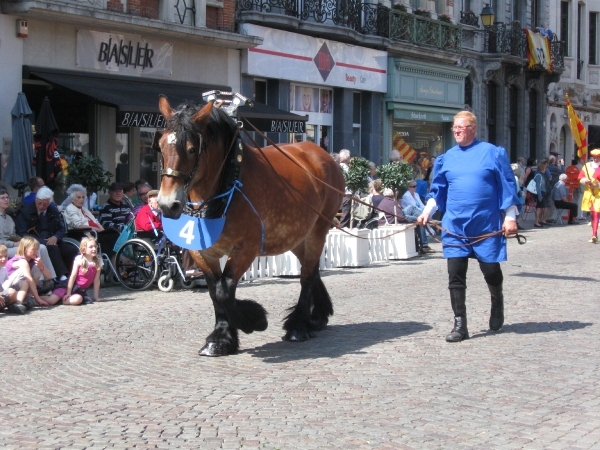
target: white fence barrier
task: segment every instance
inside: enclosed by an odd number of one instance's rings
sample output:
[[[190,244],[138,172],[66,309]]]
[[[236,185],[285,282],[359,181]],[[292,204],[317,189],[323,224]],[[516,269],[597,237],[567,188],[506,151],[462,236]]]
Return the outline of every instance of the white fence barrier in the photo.
[[[408,225],[391,225],[372,230],[360,229],[348,230],[353,236],[336,229],[329,232],[320,260],[320,269],[326,269],[344,267],[361,267],[368,266],[371,262],[384,261],[396,259],[407,259],[418,256],[415,240],[415,228]],[[241,279],[245,280],[286,275],[300,275],[301,266],[299,261],[291,251],[280,255],[272,256],[258,256]],[[222,268],[227,260],[226,255],[221,260]]]

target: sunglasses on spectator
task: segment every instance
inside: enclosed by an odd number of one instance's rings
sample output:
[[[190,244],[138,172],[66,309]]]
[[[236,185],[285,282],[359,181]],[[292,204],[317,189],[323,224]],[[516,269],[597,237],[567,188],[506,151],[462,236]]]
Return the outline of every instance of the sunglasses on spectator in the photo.
[[[407,187],[412,188],[416,188],[416,185],[410,185]]]

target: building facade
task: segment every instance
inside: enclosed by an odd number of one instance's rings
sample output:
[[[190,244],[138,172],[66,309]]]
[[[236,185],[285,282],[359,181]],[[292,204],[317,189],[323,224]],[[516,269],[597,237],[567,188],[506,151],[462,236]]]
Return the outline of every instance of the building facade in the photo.
[[[9,157],[11,136],[10,113],[19,92],[24,92],[34,113],[32,124],[44,98],[49,98],[60,132],[58,146],[67,154],[78,151],[100,157],[105,163],[105,168],[114,174],[116,166],[127,154],[128,164],[127,179],[133,181],[144,175],[154,187],[158,184],[155,155],[151,145],[153,132],[164,124],[158,110],[159,93],[166,95],[174,107],[184,101],[202,101],[201,93],[209,89],[240,90],[240,50],[260,44],[261,38],[238,33],[233,22],[233,2],[189,2],[195,8],[186,8],[184,2],[147,0],[135,1],[90,0],[86,1],[1,1],[2,13],[0,17],[0,54],[4,62],[0,69],[3,85],[0,95],[0,132],[3,138],[3,158]]]

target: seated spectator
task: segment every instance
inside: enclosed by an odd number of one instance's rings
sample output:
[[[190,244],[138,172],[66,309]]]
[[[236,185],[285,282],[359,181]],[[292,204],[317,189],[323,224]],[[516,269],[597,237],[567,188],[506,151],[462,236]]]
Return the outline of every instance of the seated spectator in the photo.
[[[62,240],[66,231],[63,218],[57,207],[51,204],[53,191],[46,187],[42,187],[37,191],[35,202],[22,207],[17,217],[16,230],[20,236],[31,236],[46,247],[55,272],[60,281],[66,280],[78,251],[76,247]]]
[[[79,184],[74,184],[69,187],[69,203],[64,210],[64,214],[68,230],[74,229],[89,228],[96,231],[103,231],[104,229],[85,205],[87,194],[86,188]]]
[[[73,231],[82,230],[80,235],[77,239],[83,238],[83,234],[90,229],[96,231],[97,239],[102,252],[112,258],[114,253],[113,248],[120,234],[111,229],[105,230],[103,226],[99,223],[91,212],[83,206],[86,195],[86,191],[84,187],[80,185],[72,185],[78,187],[72,190],[71,197],[71,204],[64,210],[65,220],[69,231]]]
[[[162,231],[161,211],[158,205],[157,197],[159,192],[158,190],[152,190],[148,192],[148,204],[144,205],[138,212],[135,218],[135,226],[137,231],[153,232],[158,235],[158,231]]]
[[[101,210],[99,217],[99,222],[105,230],[113,230],[121,234],[123,228],[133,217],[131,210],[126,203],[122,201],[123,195],[123,187],[118,183],[115,182],[110,185],[109,192],[109,198]]]
[[[24,314],[26,311],[26,307],[22,303],[17,301],[16,295],[10,296],[9,291],[2,288],[0,294],[0,311],[1,311],[8,307],[8,312],[19,314]],[[8,260],[8,255],[7,246],[0,244],[0,287],[8,278],[5,266]]]
[[[41,306],[49,306],[54,303],[49,302],[47,297],[40,297],[37,290],[37,283],[42,275],[49,276],[48,270],[38,256],[39,242],[31,236],[26,236],[20,241],[16,256],[7,261],[5,267],[7,279],[3,282],[2,287],[7,294],[11,303],[16,305],[13,312],[23,314],[23,307],[29,309],[37,304]]]
[[[35,200],[37,191],[42,187],[46,185],[43,179],[39,177],[33,177],[28,180],[28,185],[30,189],[30,193],[23,198],[23,205],[27,205],[33,203]]]
[[[83,206],[84,207],[89,210],[93,210],[96,204],[97,200],[97,194],[93,193],[88,197],[86,188],[80,184],[73,184],[67,188],[66,192],[67,196],[65,200],[60,205],[63,210],[70,205],[73,197],[72,196],[73,192],[77,191],[81,192],[82,190],[86,193]]]
[[[5,212],[10,203],[9,193],[4,189],[0,188],[0,243],[7,247],[8,254],[8,258],[11,258],[15,256],[22,236],[17,235],[16,232],[15,223],[10,215]],[[55,278],[56,274],[52,265],[47,249],[45,245],[40,245],[39,254],[44,264],[49,270],[51,275],[50,279]]]
[[[379,223],[378,221],[379,227],[387,225],[405,223],[409,223],[403,212],[402,208],[394,198],[394,193],[391,189],[387,188],[383,192],[384,197],[380,202],[378,208],[385,212],[380,214]]]
[[[556,184],[552,192],[552,196],[554,201],[554,204],[557,209],[569,209],[568,224],[578,224],[575,220],[577,213],[578,208],[576,203],[568,202],[568,192],[564,181],[568,178],[566,174],[559,174],[559,180]]]
[[[401,204],[405,217],[411,222],[416,222],[418,216],[422,213],[425,206],[416,190],[417,183],[414,181],[409,182],[407,190],[401,199]],[[429,247],[428,242],[427,231],[425,226],[418,226],[417,230],[419,233],[421,241],[421,248],[424,253],[433,253],[435,251]]]
[[[148,194],[153,188],[147,183],[141,183],[137,189],[137,203],[134,203],[134,206],[132,210],[133,214],[136,215],[142,207],[148,204]]]
[[[381,192],[382,190],[382,183],[380,179],[379,179],[372,181],[369,185],[369,193],[372,194],[372,202],[374,207],[379,207],[380,202],[382,201],[384,197]]]

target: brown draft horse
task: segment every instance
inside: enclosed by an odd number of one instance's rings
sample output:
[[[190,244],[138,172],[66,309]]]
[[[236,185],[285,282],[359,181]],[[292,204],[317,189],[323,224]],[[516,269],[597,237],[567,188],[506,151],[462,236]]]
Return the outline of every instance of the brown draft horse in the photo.
[[[327,152],[310,141],[296,144],[283,144],[279,147],[297,163],[292,162],[274,147],[265,147],[262,154],[257,149],[243,143],[240,179],[242,194],[235,192],[228,208],[222,234],[208,249],[191,252],[193,259],[204,273],[215,312],[215,326],[199,353],[206,356],[220,356],[236,353],[239,347],[238,328],[246,333],[265,330],[268,325],[265,308],[253,301],[235,299],[237,283],[257,255],[276,255],[291,250],[301,262],[301,291],[298,302],[284,321],[285,340],[300,341],[313,337],[315,331],[324,329],[333,310],[332,302],[319,274],[319,260],[331,223],[343,200],[344,179],[340,168]],[[160,97],[159,108],[167,122],[167,127],[159,143],[164,165],[158,202],[165,216],[176,219],[180,217],[187,202],[207,202],[206,217],[216,217],[223,214],[223,199],[211,200],[229,187],[226,182],[230,156],[237,145],[237,125],[227,113],[210,102],[204,106],[186,104],[173,111],[165,97]],[[220,257],[228,255],[226,266],[221,270]],[[328,188],[318,178],[338,190]]]

